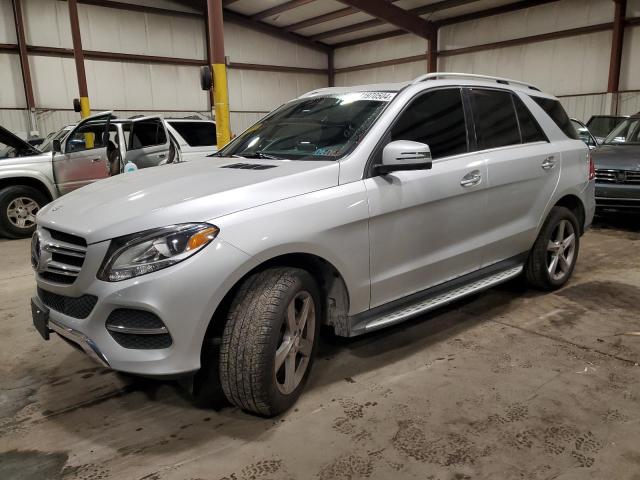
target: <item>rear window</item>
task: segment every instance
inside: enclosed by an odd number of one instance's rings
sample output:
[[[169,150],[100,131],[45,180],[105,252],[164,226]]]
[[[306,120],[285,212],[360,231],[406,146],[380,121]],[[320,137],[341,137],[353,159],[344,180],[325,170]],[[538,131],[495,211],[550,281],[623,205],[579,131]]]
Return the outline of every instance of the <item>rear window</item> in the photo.
[[[132,131],[129,138],[129,150],[134,150],[151,146],[165,144],[167,140],[164,128],[160,120],[143,120],[141,121],[132,122]]]
[[[522,143],[527,143],[543,141],[549,141],[536,120],[529,110],[524,104],[521,99],[516,96],[513,97],[519,122],[522,139]]]
[[[535,96],[530,96],[551,118],[562,131],[570,138],[578,140],[579,137],[567,114],[559,101]]]
[[[521,143],[519,128],[511,93],[506,91],[473,89],[470,92],[472,100],[472,104],[476,135],[477,147],[482,150],[517,144]]]
[[[188,145],[193,147],[206,146],[214,146],[217,144],[216,135],[216,128],[214,123],[210,122],[191,122],[182,121],[178,122],[168,122],[188,144]]]

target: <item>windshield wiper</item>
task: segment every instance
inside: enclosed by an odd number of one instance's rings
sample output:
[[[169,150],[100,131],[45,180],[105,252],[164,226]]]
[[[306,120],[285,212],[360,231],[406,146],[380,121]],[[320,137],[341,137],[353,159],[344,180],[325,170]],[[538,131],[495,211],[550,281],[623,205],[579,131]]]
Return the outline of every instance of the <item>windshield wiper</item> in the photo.
[[[242,155],[243,158],[254,159],[267,159],[276,160],[280,160],[282,159],[278,157],[261,151],[256,151],[251,153]]]

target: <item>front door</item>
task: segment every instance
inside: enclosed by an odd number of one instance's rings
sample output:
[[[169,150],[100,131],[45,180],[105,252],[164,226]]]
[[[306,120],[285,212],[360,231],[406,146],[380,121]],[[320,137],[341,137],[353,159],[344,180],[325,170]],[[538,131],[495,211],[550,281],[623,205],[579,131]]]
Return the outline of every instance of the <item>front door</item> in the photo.
[[[108,151],[111,142],[107,140],[105,134],[111,128],[116,128],[110,125],[111,112],[105,112],[87,118],[80,122],[70,133],[66,138],[61,152],[54,153],[53,162],[53,168],[56,182],[60,194],[65,194],[92,182],[109,176],[108,159]]]
[[[470,150],[461,92],[459,88],[429,90],[414,99],[397,119],[386,141],[410,140],[429,144],[433,159],[433,169],[424,171],[404,171],[366,179],[370,213],[370,252],[371,304],[372,308],[439,284],[479,269],[481,264],[482,243],[479,237],[482,233],[487,201],[486,188],[487,176],[486,163]]]

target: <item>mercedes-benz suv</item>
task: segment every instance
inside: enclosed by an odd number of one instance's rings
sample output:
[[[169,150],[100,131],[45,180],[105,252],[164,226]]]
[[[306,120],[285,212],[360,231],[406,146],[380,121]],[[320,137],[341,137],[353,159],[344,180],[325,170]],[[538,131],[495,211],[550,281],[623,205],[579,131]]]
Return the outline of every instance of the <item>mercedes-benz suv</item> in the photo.
[[[309,377],[321,325],[329,325],[338,336],[353,337],[392,325],[521,275],[535,288],[550,290],[561,287],[570,278],[578,256],[581,235],[590,225],[594,211],[594,173],[587,146],[580,140],[557,99],[528,84],[499,78],[439,73],[426,75],[407,83],[319,89],[283,105],[236,138],[214,157],[114,177],[79,189],[47,205],[38,214],[31,256],[37,276],[37,295],[32,299],[33,323],[45,339],[54,331],[111,369],[148,376],[193,376],[193,395],[203,401],[220,385],[229,402],[267,417],[284,411],[296,401]]]

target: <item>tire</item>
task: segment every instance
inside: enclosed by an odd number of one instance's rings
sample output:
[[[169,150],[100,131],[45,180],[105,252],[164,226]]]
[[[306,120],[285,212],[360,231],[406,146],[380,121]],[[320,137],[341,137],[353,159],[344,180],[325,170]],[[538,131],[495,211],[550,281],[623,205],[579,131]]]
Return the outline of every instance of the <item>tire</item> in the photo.
[[[240,288],[230,307],[221,342],[219,362],[220,381],[225,395],[231,403],[245,410],[267,417],[278,415],[293,405],[303,390],[313,363],[321,323],[319,293],[317,285],[309,273],[298,268],[271,268],[253,275],[246,280]],[[302,317],[306,307],[306,323],[301,329]],[[276,372],[277,361],[281,364]]]
[[[3,188],[0,192],[0,235],[13,239],[30,237],[36,229],[35,216],[38,210],[48,203],[48,198],[41,192],[33,187],[22,185],[16,185]]]
[[[529,255],[524,272],[527,283],[532,287],[540,290],[549,291],[561,288],[570,278],[575,266],[578,257],[580,242],[580,230],[578,222],[574,214],[568,209],[564,207],[553,207],[544,223],[536,241]],[[559,240],[561,236],[563,239],[561,247]]]

